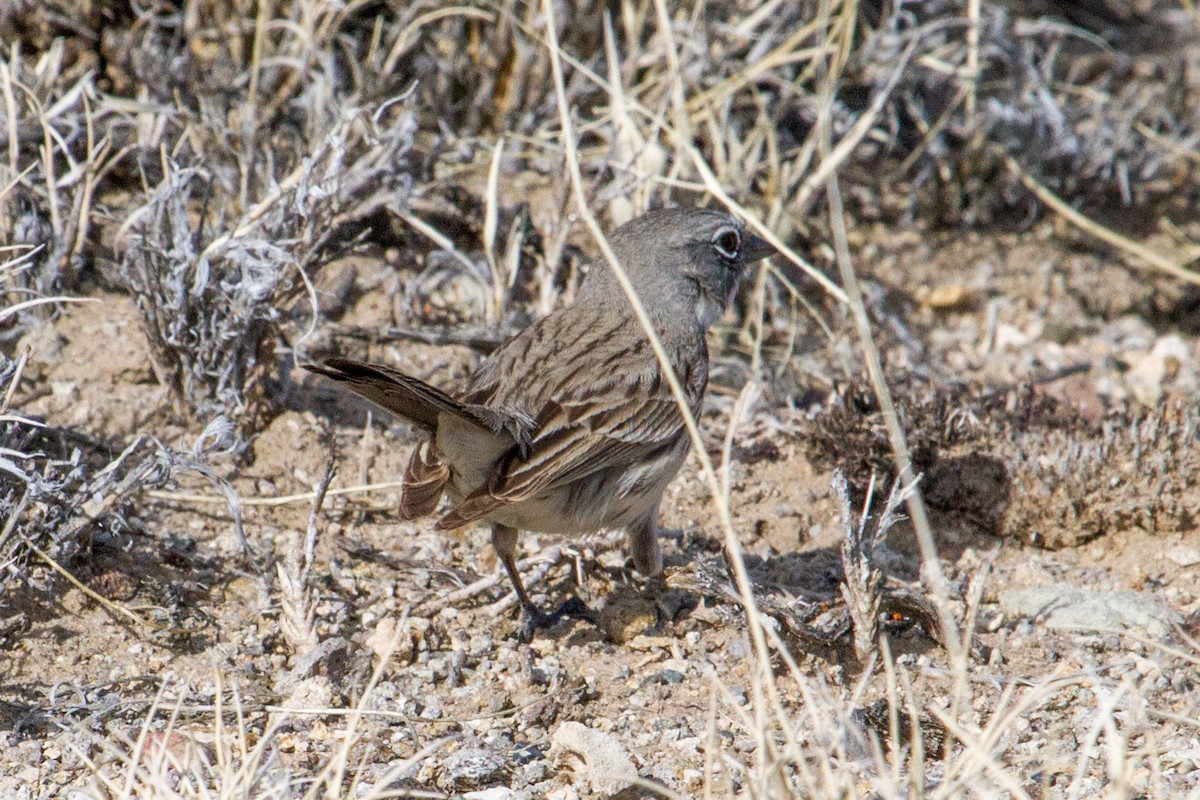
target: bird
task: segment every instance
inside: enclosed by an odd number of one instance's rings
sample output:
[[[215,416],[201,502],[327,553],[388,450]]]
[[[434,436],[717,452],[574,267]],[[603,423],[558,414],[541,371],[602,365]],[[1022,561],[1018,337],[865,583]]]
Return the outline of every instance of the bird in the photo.
[[[518,638],[527,642],[537,629],[552,624],[557,616],[543,613],[530,598],[515,563],[519,531],[575,536],[623,528],[634,567],[649,579],[662,576],[663,558],[657,535],[659,508],[664,491],[682,466],[691,444],[685,421],[646,332],[606,259],[592,262],[573,303],[535,321],[494,350],[470,376],[461,392],[452,394],[390,367],[336,357],[304,365],[425,431],[428,438],[413,451],[402,480],[399,516],[408,521],[435,513],[446,494],[452,501],[433,526],[445,532],[483,521],[491,526],[491,541],[521,606]],[[608,238],[610,248],[644,307],[694,417],[699,416],[708,380],[707,330],[725,312],[748,265],[777,252],[728,212],[698,207],[673,207],[650,211],[617,227]]]

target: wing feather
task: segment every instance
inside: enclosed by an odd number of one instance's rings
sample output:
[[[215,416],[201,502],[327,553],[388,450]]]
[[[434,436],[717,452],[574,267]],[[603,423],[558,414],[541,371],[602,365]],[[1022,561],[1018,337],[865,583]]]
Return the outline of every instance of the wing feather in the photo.
[[[498,461],[488,480],[437,523],[437,529],[452,530],[484,517],[499,508],[575,482],[599,471],[638,461],[675,444],[684,432],[684,421],[673,395],[658,373],[657,360],[650,366],[643,364],[609,377],[602,385],[575,385],[565,399],[546,402],[535,418],[526,456],[513,452]],[[707,373],[699,378],[684,375],[693,412],[698,408]]]

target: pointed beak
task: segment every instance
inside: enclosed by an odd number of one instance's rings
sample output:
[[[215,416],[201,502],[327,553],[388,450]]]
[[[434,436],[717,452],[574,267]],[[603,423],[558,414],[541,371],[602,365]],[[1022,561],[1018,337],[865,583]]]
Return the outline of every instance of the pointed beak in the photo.
[[[742,249],[742,261],[747,264],[755,262],[776,254],[777,249],[765,240],[753,234],[747,233],[743,236]]]

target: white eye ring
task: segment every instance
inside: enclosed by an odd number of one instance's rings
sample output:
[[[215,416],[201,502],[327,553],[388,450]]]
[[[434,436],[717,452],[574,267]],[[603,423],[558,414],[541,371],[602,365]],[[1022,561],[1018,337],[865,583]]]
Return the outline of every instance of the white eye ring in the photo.
[[[737,260],[740,253],[741,237],[739,231],[733,227],[722,227],[714,236],[712,240],[713,247],[721,257],[731,261]]]

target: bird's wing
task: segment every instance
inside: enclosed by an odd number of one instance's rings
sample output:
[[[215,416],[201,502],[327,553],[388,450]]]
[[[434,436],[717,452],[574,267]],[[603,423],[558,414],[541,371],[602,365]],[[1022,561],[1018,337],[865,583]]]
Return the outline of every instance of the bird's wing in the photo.
[[[536,387],[540,396],[554,399],[542,400],[535,414],[525,455],[515,448],[498,460],[488,480],[436,524],[439,529],[453,529],[479,519],[498,508],[533,497],[538,493],[574,482],[603,469],[626,464],[634,465],[641,458],[674,444],[685,433],[683,417],[648,343],[624,348],[623,357],[598,376],[594,366],[605,359],[604,342],[585,337],[579,343],[573,369],[563,373],[551,392],[546,386]],[[681,356],[676,362],[686,367],[679,371],[694,413],[698,407],[707,378],[706,359]],[[562,361],[572,363],[571,352]]]

